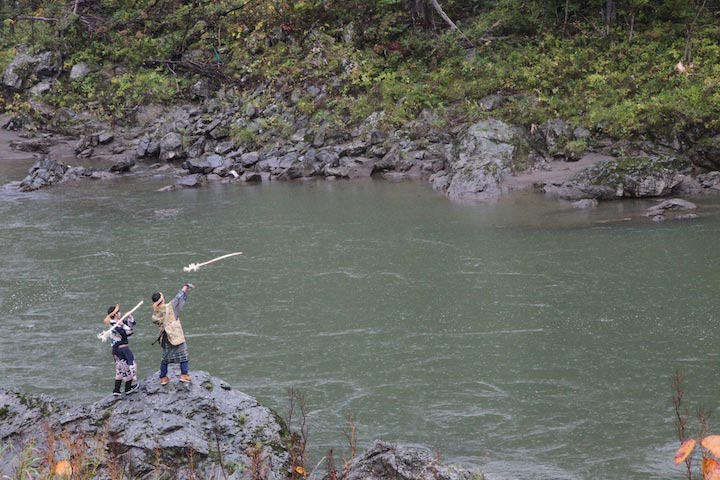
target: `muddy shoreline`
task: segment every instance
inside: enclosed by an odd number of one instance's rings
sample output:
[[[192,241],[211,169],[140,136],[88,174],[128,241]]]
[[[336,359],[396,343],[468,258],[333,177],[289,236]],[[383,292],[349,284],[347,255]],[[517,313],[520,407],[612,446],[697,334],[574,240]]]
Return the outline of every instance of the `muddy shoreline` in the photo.
[[[0,162],[16,166],[15,171],[23,166],[28,169],[37,161],[45,156],[75,166],[82,166],[100,168],[108,168],[114,162],[114,157],[108,149],[97,151],[89,158],[80,158],[76,155],[75,148],[81,139],[41,132],[32,132],[24,130],[10,130],[0,127]],[[529,190],[546,183],[561,183],[566,181],[578,172],[602,160],[611,159],[609,156],[593,153],[589,153],[576,162],[569,162],[558,160],[546,162],[543,169],[535,169],[506,176],[503,183],[509,192]],[[36,139],[44,139],[50,144],[48,153],[22,151],[15,148],[17,144],[30,141]],[[0,125],[6,125],[12,118],[8,115],[0,115]],[[21,177],[10,179],[12,181],[21,181]]]

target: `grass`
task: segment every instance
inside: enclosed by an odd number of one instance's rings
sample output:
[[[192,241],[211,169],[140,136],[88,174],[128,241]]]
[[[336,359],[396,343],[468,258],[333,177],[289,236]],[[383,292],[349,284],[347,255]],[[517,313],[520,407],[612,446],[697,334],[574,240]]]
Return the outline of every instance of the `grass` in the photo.
[[[622,26],[605,36],[589,25],[574,24],[572,36],[555,29],[509,23],[518,12],[489,8],[464,19],[469,35],[481,36],[493,25],[516,25],[509,35],[481,43],[469,51],[453,31],[441,33],[402,26],[403,16],[394,11],[349,41],[344,40],[347,19],[341,16],[322,25],[312,21],[313,7],[306,3],[260,2],[222,17],[227,2],[197,1],[171,12],[163,10],[164,2],[137,1],[131,4],[143,10],[144,22],[132,22],[129,3],[118,0],[108,3],[95,32],[84,31],[79,24],[58,32],[55,25],[40,25],[32,34],[27,23],[17,23],[12,36],[7,25],[2,27],[6,44],[0,44],[0,67],[13,57],[13,44],[32,41],[35,49],[62,48],[70,64],[82,61],[92,66],[92,73],[75,83],[64,79],[43,99],[54,106],[93,110],[102,117],[131,123],[138,105],[190,100],[190,88],[204,72],[182,69],[182,63],[148,65],[147,58],[168,59],[193,54],[205,68],[212,85],[249,93],[261,84],[252,101],[260,105],[276,104],[281,92],[323,85],[325,94],[321,101],[303,96],[294,107],[294,115],[323,119],[339,129],[361,121],[373,112],[383,110],[385,126],[398,126],[417,117],[424,109],[439,112],[447,124],[481,119],[491,114],[478,107],[484,96],[499,93],[508,98],[490,115],[528,127],[559,118],[615,138],[642,136],[657,140],[690,133],[702,139],[720,127],[720,68],[716,60],[720,55],[720,30],[710,13],[696,28],[692,64],[684,74],[672,70],[685,48],[681,22],[660,21],[638,24],[632,41]],[[231,136],[239,143],[252,149],[255,136],[251,130],[237,126]],[[25,98],[6,98],[4,108],[10,112],[25,109]],[[220,50],[221,65],[212,55]],[[276,134],[293,131],[278,127]],[[571,154],[582,147],[574,144]],[[282,121],[267,117],[269,123]]]

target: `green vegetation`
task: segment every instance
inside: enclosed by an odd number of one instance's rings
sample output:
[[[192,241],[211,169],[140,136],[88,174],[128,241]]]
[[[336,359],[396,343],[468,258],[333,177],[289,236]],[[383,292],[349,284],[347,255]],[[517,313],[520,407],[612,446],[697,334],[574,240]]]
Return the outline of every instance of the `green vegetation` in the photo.
[[[66,74],[44,98],[51,105],[89,110],[116,121],[130,120],[138,105],[191,100],[191,86],[201,78],[242,96],[255,91],[254,103],[269,104],[282,94],[311,86],[323,87],[325,94],[314,98],[302,93],[294,104],[298,113],[342,125],[358,121],[375,111],[385,111],[384,122],[396,125],[416,117],[424,109],[433,109],[450,124],[489,115],[481,101],[487,95],[500,93],[505,98],[491,115],[530,127],[556,117],[614,137],[683,138],[699,141],[720,127],[720,4],[711,0],[528,0],[444,0],[439,3],[457,28],[451,27],[429,1],[365,0],[353,3],[313,0],[294,1],[286,0],[94,0],[82,2],[51,0],[15,0],[0,7],[0,68],[12,61],[17,45],[26,44],[32,51],[61,50],[67,69],[81,61],[89,66],[92,73],[72,82]],[[20,110],[25,100],[8,95],[0,108]],[[251,142],[252,132],[240,126],[231,135],[240,142]],[[570,154],[581,152],[586,145],[567,145]]]

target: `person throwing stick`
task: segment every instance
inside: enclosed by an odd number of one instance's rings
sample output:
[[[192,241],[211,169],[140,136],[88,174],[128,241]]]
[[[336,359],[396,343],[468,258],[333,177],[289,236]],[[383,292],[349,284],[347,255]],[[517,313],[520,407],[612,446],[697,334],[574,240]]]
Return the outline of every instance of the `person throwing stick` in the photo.
[[[192,382],[189,372],[189,356],[186,341],[179,316],[187,300],[187,293],[194,288],[193,284],[187,282],[170,302],[166,303],[163,293],[158,291],[152,295],[153,309],[152,321],[159,327],[158,341],[163,350],[163,354],[160,367],[159,381],[162,386],[169,384],[168,365],[172,363],[179,363],[181,372],[179,382],[188,383]]]
[[[138,384],[132,382],[137,381],[137,366],[132,352],[129,346],[128,337],[132,335],[136,322],[131,314],[121,317],[119,304],[108,308],[104,323],[110,326],[109,337],[112,342],[112,352],[115,363],[115,382],[113,392],[113,396],[120,396],[122,382],[125,381],[125,395],[130,394],[138,389]]]

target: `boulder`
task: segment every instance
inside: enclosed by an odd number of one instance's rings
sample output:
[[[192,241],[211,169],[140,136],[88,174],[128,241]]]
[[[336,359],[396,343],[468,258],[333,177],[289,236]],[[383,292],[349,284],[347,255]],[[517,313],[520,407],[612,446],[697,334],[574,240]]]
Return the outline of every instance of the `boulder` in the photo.
[[[197,173],[194,174],[186,175],[177,180],[175,184],[176,188],[194,188],[202,186],[205,182],[205,178],[203,174]]]
[[[360,140],[356,140],[352,142],[336,146],[335,149],[339,156],[340,157],[346,156],[353,157],[359,156],[365,153],[369,146],[369,144],[364,141]]]
[[[204,157],[187,160],[183,165],[189,172],[191,174],[207,174],[212,173],[215,169],[223,166],[224,160],[221,155],[213,154]]]
[[[561,198],[576,200],[582,198],[594,198],[599,199],[660,197],[670,195],[682,183],[684,176],[681,172],[691,165],[687,160],[670,157],[627,157],[615,159],[600,161],[592,166],[577,173],[569,180],[560,186],[559,190]]]
[[[438,457],[426,448],[397,446],[377,439],[365,454],[353,460],[348,471],[347,480],[385,480],[389,479],[398,480],[483,480],[484,476],[478,472],[463,468],[441,463]]]
[[[700,185],[703,188],[707,189],[720,190],[720,171],[710,171],[710,172],[698,175],[696,180]]]
[[[183,137],[180,133],[174,132],[170,132],[163,136],[160,142],[160,160],[169,161],[185,158],[186,154],[183,147]]]
[[[80,62],[81,63],[74,64],[71,68],[69,76],[70,80],[77,80],[82,78],[86,76],[91,72],[90,67],[86,63]]]
[[[381,171],[394,170],[392,171],[404,172],[421,163],[421,159],[416,158],[416,155],[412,152],[402,148],[398,145],[393,145],[385,155],[376,164],[376,170]]]
[[[249,167],[254,165],[260,161],[261,157],[259,152],[253,151],[254,152],[243,153],[240,158],[240,162],[243,167]]]
[[[652,217],[665,214],[670,211],[674,211],[676,212],[681,211],[685,212],[697,209],[697,205],[689,201],[677,198],[673,198],[664,201],[646,210],[645,215]]]
[[[495,94],[491,94],[480,99],[478,103],[479,107],[483,110],[488,112],[496,110],[499,107],[505,102],[506,98],[500,95]]]
[[[131,156],[127,155],[127,156],[122,157],[110,167],[110,171],[120,173],[126,173],[130,171],[135,164],[135,159]]]
[[[74,148],[75,153],[78,154],[91,149],[99,145],[99,138],[97,134],[83,134],[78,141],[78,142]]]
[[[54,87],[55,83],[55,79],[43,79],[28,89],[29,93],[34,96],[39,96],[50,91]]]
[[[503,176],[511,173],[516,160],[522,160],[529,148],[526,141],[519,130],[498,120],[490,119],[476,123],[470,126],[465,133],[461,135],[449,161],[451,179],[447,188],[448,195],[453,198],[476,198],[481,199],[497,195],[503,192],[502,185]]]
[[[447,173],[448,172],[444,171],[439,171],[433,174],[429,177],[429,181],[431,185],[434,190],[443,191],[447,190],[450,182],[450,178]]]
[[[215,146],[214,152],[221,155],[225,155],[230,153],[230,152],[234,150],[235,146],[235,142],[231,140],[232,141],[227,141],[221,142]]]
[[[21,182],[18,188],[23,192],[28,192],[40,189],[61,182],[69,168],[68,166],[61,162],[45,157],[34,164],[29,170],[28,174]]]
[[[136,151],[138,158],[155,157],[159,156],[160,150],[160,143],[154,140],[148,136],[143,136],[138,142]]]
[[[56,77],[62,67],[62,63],[59,53],[47,51],[34,55],[30,55],[26,53],[19,53],[4,70],[2,77],[2,85],[11,90],[17,92],[21,92],[29,88],[45,79]]]
[[[51,148],[56,142],[50,138],[33,138],[35,139],[23,140],[13,140],[9,142],[9,146],[13,149],[19,151],[45,154],[49,153]]]
[[[89,406],[75,406],[44,395],[28,395],[12,390],[0,390],[0,441],[6,447],[0,450],[0,474],[12,475],[12,459],[31,446],[37,453],[54,449],[56,459],[98,459],[94,478],[110,478],[113,471],[125,472],[129,478],[147,479],[164,477],[170,473],[175,478],[215,478],[220,470],[229,478],[239,478],[241,472],[251,471],[259,458],[268,479],[279,480],[286,477],[289,458],[284,446],[282,420],[271,410],[259,404],[255,398],[234,389],[225,382],[202,371],[192,372],[192,383],[185,384],[174,381],[162,388],[155,377],[142,380],[137,391],[123,397],[107,397]],[[40,471],[48,466],[40,465]]]
[[[102,145],[108,144],[112,142],[114,139],[114,135],[112,132],[106,131],[102,131],[97,134],[98,143]]]
[[[583,183],[577,183],[570,181],[559,185],[551,184],[547,184],[542,187],[544,193],[561,198],[561,199],[571,201],[577,201],[585,199],[600,200],[610,200],[615,198],[616,191],[612,188],[600,185],[595,185]]]
[[[374,170],[375,160],[370,158],[358,157],[350,160],[346,159],[342,162],[347,168],[347,177],[351,179],[363,178],[367,178],[371,176]]]
[[[573,138],[573,128],[568,123],[561,119],[551,119],[538,127],[536,133],[536,138],[538,138],[544,150],[551,156],[565,156],[565,145]]]

